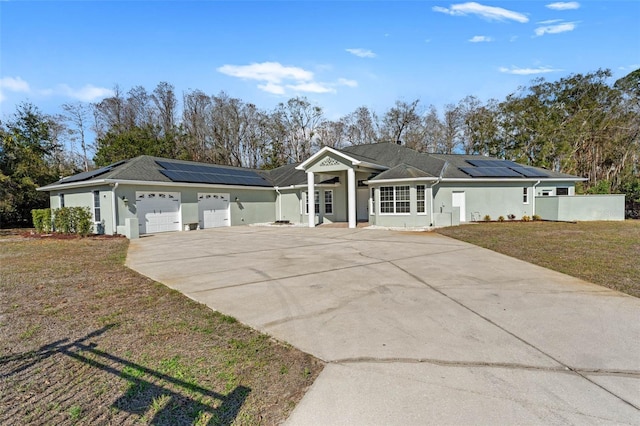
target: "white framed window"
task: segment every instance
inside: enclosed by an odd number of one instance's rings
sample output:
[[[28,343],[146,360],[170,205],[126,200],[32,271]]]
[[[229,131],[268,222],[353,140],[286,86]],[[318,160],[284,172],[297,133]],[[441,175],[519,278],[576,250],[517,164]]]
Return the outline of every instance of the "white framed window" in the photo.
[[[567,187],[560,187],[556,188],[556,195],[559,196],[568,196],[569,194],[569,188]]]
[[[94,222],[101,222],[101,216],[100,197],[100,192],[98,191],[93,191],[93,206]]]
[[[324,213],[328,215],[334,214],[333,213],[333,190],[325,190],[324,193]]]
[[[402,186],[388,186],[380,187],[380,214],[410,214],[410,190],[408,185],[404,185]]]
[[[60,208],[66,207],[65,206],[65,201],[64,194],[62,193],[59,194],[59,198]]]
[[[417,213],[420,214],[425,214],[426,212],[426,186],[424,185],[418,185],[416,186],[417,206]]]
[[[315,191],[314,202],[314,209],[316,214],[318,214],[320,210],[320,196],[319,191]],[[309,214],[308,201],[308,194],[305,190],[305,192],[303,192],[304,196],[303,198],[304,202],[304,211],[307,216]]]
[[[524,187],[523,190],[523,204],[529,204],[529,189],[528,187]]]

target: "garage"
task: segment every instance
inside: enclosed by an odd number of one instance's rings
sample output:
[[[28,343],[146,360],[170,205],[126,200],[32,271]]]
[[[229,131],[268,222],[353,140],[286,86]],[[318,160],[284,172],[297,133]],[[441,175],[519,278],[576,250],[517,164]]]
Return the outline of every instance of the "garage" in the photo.
[[[140,234],[146,234],[162,232],[177,231],[181,230],[180,211],[180,192],[169,192],[155,191],[153,192],[136,192],[136,201],[137,215],[139,223],[139,230]]]
[[[218,227],[231,226],[230,215],[230,194],[226,193],[198,193],[199,226],[201,229]]]

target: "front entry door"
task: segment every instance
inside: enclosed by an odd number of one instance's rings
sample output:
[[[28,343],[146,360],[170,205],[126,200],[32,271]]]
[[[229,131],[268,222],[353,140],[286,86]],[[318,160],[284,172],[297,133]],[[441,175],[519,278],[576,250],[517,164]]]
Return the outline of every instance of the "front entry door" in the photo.
[[[460,211],[460,222],[465,222],[466,214],[466,203],[465,192],[461,191],[462,192],[452,192],[452,207],[459,207]]]

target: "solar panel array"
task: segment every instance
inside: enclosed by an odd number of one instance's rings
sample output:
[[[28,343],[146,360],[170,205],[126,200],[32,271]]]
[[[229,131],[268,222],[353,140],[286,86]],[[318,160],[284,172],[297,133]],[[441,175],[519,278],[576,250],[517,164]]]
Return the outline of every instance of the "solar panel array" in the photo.
[[[177,163],[162,161],[155,161],[165,170],[160,170],[161,173],[170,179],[175,182],[196,183],[219,184],[249,186],[271,187],[272,185],[268,181],[255,171],[245,169],[208,165]]]
[[[526,166],[507,160],[467,160],[468,163],[475,167],[461,167],[460,169],[465,173],[472,177],[512,177],[517,178],[546,177],[550,176],[546,171],[535,168]]]
[[[110,171],[114,168],[126,162],[127,161],[123,160],[101,168],[94,170],[80,173],[72,176],[66,177],[60,180],[59,183],[66,183],[77,182],[91,179],[92,178],[101,175]]]

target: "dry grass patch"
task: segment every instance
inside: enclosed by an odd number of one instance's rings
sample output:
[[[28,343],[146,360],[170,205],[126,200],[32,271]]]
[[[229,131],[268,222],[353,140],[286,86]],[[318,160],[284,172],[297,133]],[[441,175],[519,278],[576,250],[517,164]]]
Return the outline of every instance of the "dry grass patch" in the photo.
[[[139,275],[123,266],[129,242],[123,239],[32,240],[15,237],[0,238],[0,424],[277,424],[284,420],[322,369],[322,363],[311,356],[275,341],[164,286]]]
[[[625,221],[623,222],[598,222],[560,223],[548,222],[482,223],[439,229],[439,233],[579,278],[638,297],[640,296],[640,221]]]

